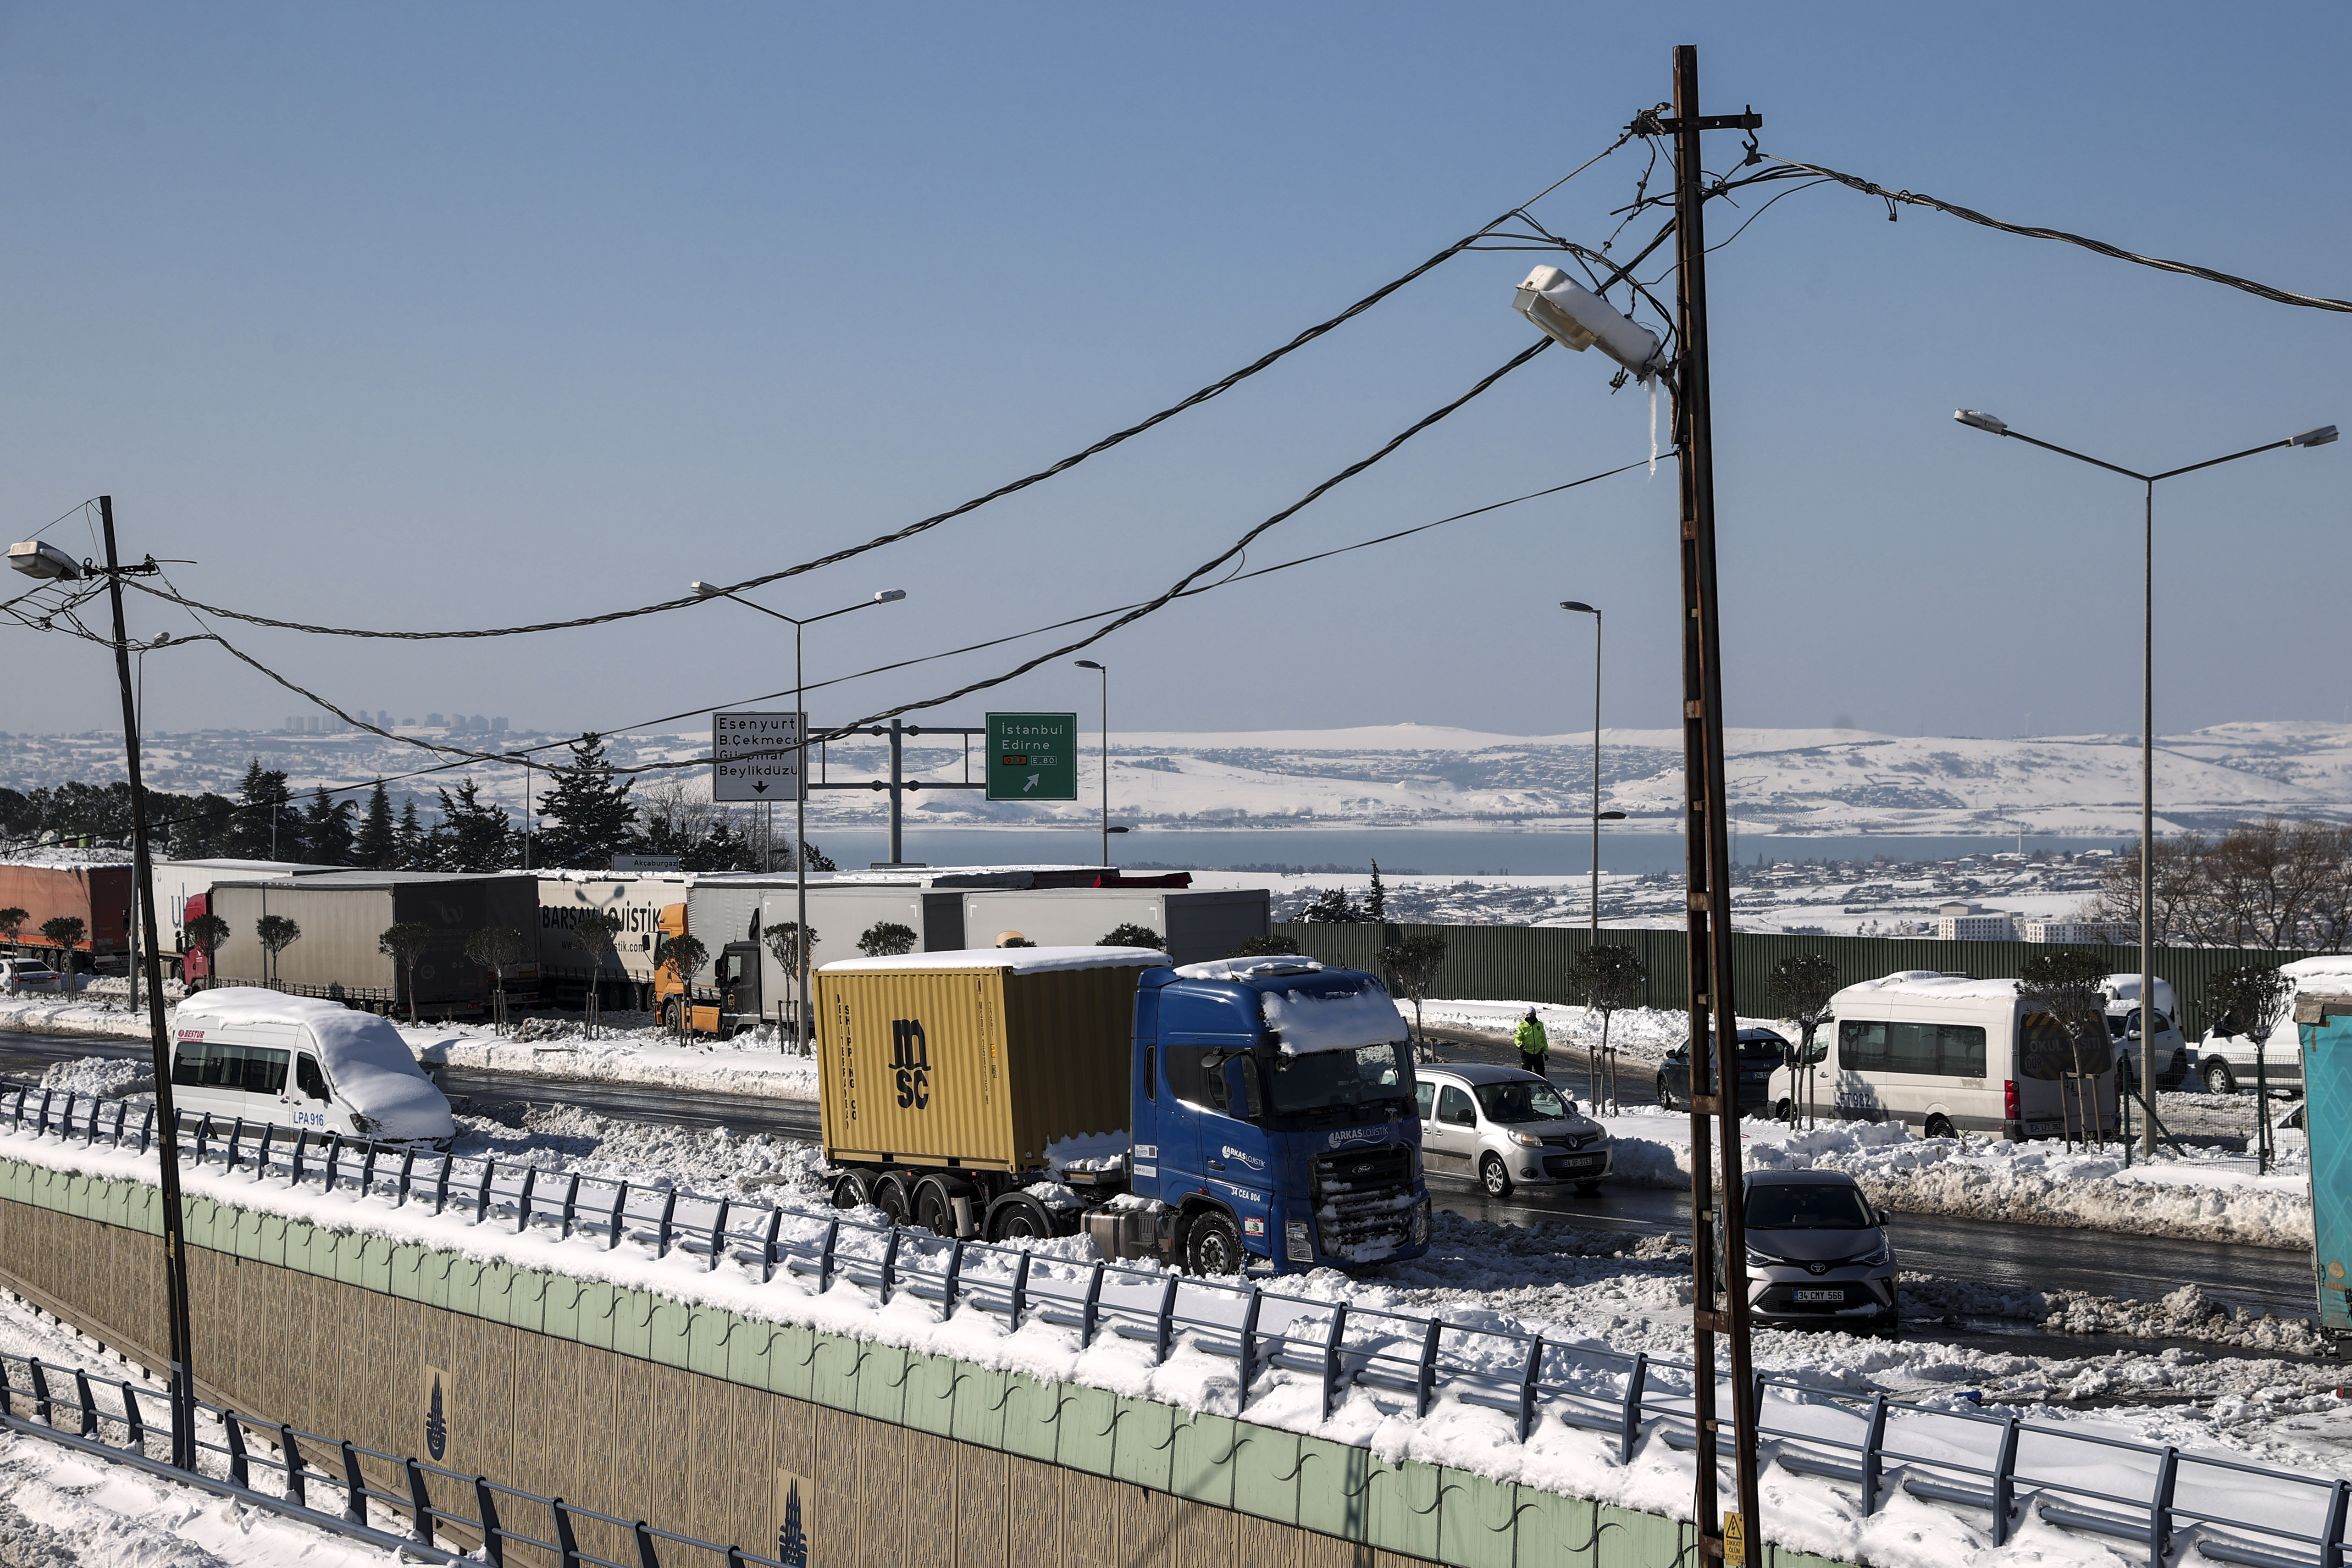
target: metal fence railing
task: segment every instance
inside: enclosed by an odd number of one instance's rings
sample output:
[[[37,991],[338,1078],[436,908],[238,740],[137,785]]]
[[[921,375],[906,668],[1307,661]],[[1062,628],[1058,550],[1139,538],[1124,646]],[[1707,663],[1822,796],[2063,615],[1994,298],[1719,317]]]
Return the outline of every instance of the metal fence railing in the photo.
[[[569,1568],[786,1568],[779,1559],[706,1542],[441,1467],[410,1456],[385,1453],[208,1404],[195,1405],[193,1423],[194,1473],[149,1454],[150,1444],[172,1452],[174,1420],[172,1400],[162,1391],[0,1352],[0,1426],[122,1462],[383,1547],[446,1563],[482,1563],[502,1568],[515,1547],[537,1548]]]
[[[1262,1280],[1189,1277],[1153,1265],[1053,1258],[1018,1246],[961,1240],[826,1211],[753,1204],[552,1165],[181,1113],[182,1158],[192,1167],[239,1171],[587,1247],[684,1256],[709,1271],[727,1262],[764,1285],[820,1296],[846,1283],[887,1300],[912,1295],[948,1315],[972,1309],[1003,1319],[1009,1331],[1040,1321],[1073,1331],[1083,1348],[1108,1335],[1148,1344],[1162,1362],[1183,1342],[1234,1363],[1243,1414],[1275,1372],[1317,1384],[1327,1417],[1354,1390],[1421,1417],[1441,1401],[1496,1411],[1520,1443],[1547,1420],[1609,1436],[1623,1463],[1652,1436],[1676,1448],[1693,1446],[1694,1368],[1687,1362],[1615,1351],[1604,1345],[1283,1292]],[[1854,1483],[1866,1514],[1900,1488],[1911,1496],[1990,1513],[1995,1541],[2006,1540],[2027,1502],[2051,1522],[2147,1542],[2154,1568],[2182,1530],[2193,1530],[2206,1556],[2260,1568],[2343,1568],[2350,1483],[1979,1413],[1957,1412],[1760,1375],[1748,1393],[1770,1454],[1790,1471]],[[154,1142],[154,1107],[18,1087],[0,1091],[0,1139],[52,1137],[146,1152]]]

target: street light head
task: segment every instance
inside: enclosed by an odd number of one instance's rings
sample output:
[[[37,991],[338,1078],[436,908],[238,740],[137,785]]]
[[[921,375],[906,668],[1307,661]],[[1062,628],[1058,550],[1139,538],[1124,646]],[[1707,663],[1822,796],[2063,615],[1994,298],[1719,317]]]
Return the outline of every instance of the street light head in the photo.
[[[1564,271],[1549,264],[1537,266],[1517,289],[1513,306],[1554,341],[1580,353],[1597,342],[1605,353],[1643,381],[1657,372],[1662,345],[1657,336],[1623,315],[1603,299],[1579,285]]]
[[[906,591],[898,589],[877,592],[872,602],[878,603],[887,603],[903,600],[908,596]]]
[[[1103,671],[1106,667],[1097,661],[1082,659],[1074,661],[1076,667]]]
[[[2334,443],[2339,438],[2336,426],[2329,425],[2299,434],[2289,438],[2289,446],[2298,447],[2317,447]]]
[[[1576,601],[1561,602],[1559,606],[1564,610],[1578,613],[1587,613],[1598,615],[1599,611],[1590,605]]]
[[[1125,834],[1133,830],[1129,826],[1122,825],[1114,825],[1102,829],[1106,833],[1115,835]]]
[[[719,586],[698,580],[689,584],[690,592],[700,597],[721,596],[726,591]]]
[[[17,572],[37,579],[70,582],[79,580],[82,574],[80,568],[66,552],[47,542],[36,541],[13,543],[8,552],[10,564]]]
[[[1978,429],[1999,435],[2008,435],[2008,427],[2002,420],[1986,412],[1969,409],[1957,409],[1954,415],[1956,421]]]
[[[1625,820],[1627,813],[1612,810],[1596,813],[1596,817],[1601,820]]]

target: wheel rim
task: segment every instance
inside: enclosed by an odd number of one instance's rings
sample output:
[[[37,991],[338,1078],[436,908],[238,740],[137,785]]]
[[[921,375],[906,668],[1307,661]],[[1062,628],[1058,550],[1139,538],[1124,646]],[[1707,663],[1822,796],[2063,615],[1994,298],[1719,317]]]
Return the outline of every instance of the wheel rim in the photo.
[[[946,1236],[952,1230],[951,1210],[933,1189],[926,1189],[919,1196],[915,1205],[915,1224],[938,1235]]]
[[[1199,1272],[1205,1274],[1225,1274],[1234,1272],[1232,1237],[1226,1226],[1214,1220],[1202,1223],[1195,1254]]]
[[[1036,1215],[1024,1205],[1009,1208],[1000,1220],[998,1228],[1000,1237],[1006,1239],[1035,1239],[1048,1233],[1040,1227]]]
[[[1498,1161],[1490,1156],[1482,1167],[1482,1180],[1486,1191],[1492,1195],[1502,1196],[1508,1185],[1507,1174]]]

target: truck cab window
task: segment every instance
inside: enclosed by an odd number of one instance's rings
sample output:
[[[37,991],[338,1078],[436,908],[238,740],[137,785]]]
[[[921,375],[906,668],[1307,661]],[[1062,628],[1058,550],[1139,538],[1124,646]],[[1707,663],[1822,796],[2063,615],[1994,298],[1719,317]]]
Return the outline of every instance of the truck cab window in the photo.
[[[330,1093],[322,1073],[314,1058],[306,1052],[297,1057],[296,1076],[298,1089],[305,1097],[323,1101],[330,1100]]]

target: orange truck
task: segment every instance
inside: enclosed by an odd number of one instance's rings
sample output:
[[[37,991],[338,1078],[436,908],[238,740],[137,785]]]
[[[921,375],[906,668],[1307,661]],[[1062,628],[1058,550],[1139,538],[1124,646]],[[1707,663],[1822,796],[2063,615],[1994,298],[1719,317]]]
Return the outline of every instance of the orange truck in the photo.
[[[688,934],[688,905],[683,902],[664,907],[660,912],[654,981],[656,1012],[665,1025],[679,1032],[731,1035],[757,1026],[763,1020],[760,942],[750,939],[724,942],[708,955],[712,980],[683,984],[663,959],[670,941]]]
[[[127,953],[130,910],[132,905],[132,866],[126,862],[116,864],[51,864],[0,863],[0,908],[20,908],[27,913],[15,938],[19,946],[54,951],[54,944],[41,933],[41,925],[57,917],[78,918],[83,921],[83,936],[74,946],[85,973],[100,959]]]

